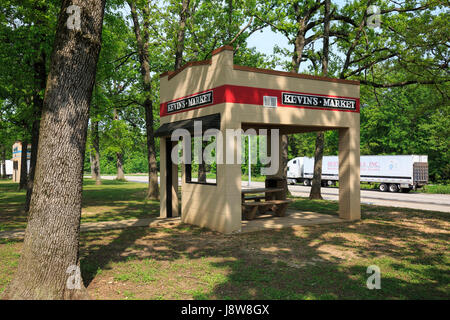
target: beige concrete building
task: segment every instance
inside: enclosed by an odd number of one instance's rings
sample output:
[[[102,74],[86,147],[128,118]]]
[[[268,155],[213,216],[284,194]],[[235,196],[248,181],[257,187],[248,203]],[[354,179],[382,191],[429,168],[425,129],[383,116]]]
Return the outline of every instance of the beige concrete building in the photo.
[[[21,141],[17,141],[13,144],[12,149],[13,173],[12,178],[13,182],[20,182],[20,177],[21,171],[20,171],[22,160],[21,161],[22,149],[22,143]],[[29,144],[27,148],[27,171],[29,171],[29,162],[31,155],[31,145]]]
[[[215,181],[201,180],[194,181],[191,175],[192,165],[182,165],[181,200],[177,197],[178,183],[178,166],[171,161],[171,150],[178,143],[171,140],[171,133],[179,127],[193,132],[194,120],[202,120],[203,132],[208,129],[217,129],[226,137],[227,129],[267,129],[268,134],[275,129],[279,129],[279,134],[287,134],[331,130],[339,130],[339,217],[348,220],[360,220],[360,195],[359,174],[360,145],[359,82],[239,66],[233,64],[233,48],[225,46],[214,51],[211,60],[189,63],[175,72],[169,72],[161,75],[160,90],[160,126],[155,135],[160,136],[161,206],[160,217],[174,217],[180,215],[183,222],[208,228],[225,233],[239,232],[241,228],[242,213],[241,164],[217,163],[217,172]],[[222,147],[224,158],[232,151],[235,158],[241,143],[236,139],[225,139]],[[281,177],[283,168],[281,166],[273,177]],[[272,147],[269,138],[267,138],[269,153]]]

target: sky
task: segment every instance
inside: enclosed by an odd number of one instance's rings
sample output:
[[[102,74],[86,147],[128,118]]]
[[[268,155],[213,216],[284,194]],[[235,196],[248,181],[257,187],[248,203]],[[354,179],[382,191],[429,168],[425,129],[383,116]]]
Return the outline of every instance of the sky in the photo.
[[[293,50],[293,46],[288,44],[287,38],[279,33],[274,32],[268,27],[259,32],[256,32],[250,36],[247,42],[249,47],[256,47],[257,51],[263,53],[267,55],[273,55],[273,48],[277,45],[282,48],[288,48],[290,52]],[[282,70],[281,66],[278,66],[274,69],[278,70]]]
[[[256,47],[258,51],[267,54],[273,54],[273,49],[275,45],[284,48],[291,48],[292,46],[288,44],[287,40],[284,36],[279,33],[272,32],[270,28],[266,28],[261,32],[256,32],[250,36],[247,42],[250,47]]]
[[[273,32],[270,27],[266,27],[260,32],[255,32],[247,39],[248,47],[255,47],[257,51],[263,53],[267,55],[272,55],[274,54],[273,50],[276,44],[281,48],[288,49],[289,53],[293,51],[293,45],[289,44],[286,38],[281,33],[277,32]],[[335,5],[339,8],[343,6],[343,5],[350,0],[334,0],[333,3]],[[300,66],[300,73],[305,72],[310,62],[303,62]],[[126,5],[122,10],[125,17],[129,14],[129,9]],[[284,70],[280,64],[274,69],[279,70]],[[290,59],[276,55],[283,61]],[[321,46],[320,41],[318,41],[318,45]]]
[[[247,42],[249,47],[254,47],[260,52],[269,55],[273,55],[273,48],[277,45],[282,48],[288,49],[290,53],[294,49],[293,45],[289,44],[286,38],[280,33],[273,32],[270,27],[266,27],[266,28],[262,30],[264,32],[256,32],[250,36]],[[334,0],[333,3],[335,5],[339,8],[343,7],[348,0]],[[311,62],[305,62],[300,65],[300,73],[305,71],[308,66]],[[274,69],[279,70],[283,70],[281,66],[279,65]],[[321,47],[320,40],[316,43]]]

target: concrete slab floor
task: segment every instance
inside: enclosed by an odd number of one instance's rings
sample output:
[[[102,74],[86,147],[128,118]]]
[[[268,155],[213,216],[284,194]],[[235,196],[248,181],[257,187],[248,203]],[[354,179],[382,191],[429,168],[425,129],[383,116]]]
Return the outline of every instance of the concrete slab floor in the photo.
[[[297,226],[303,226],[346,222],[346,221],[335,216],[334,216],[312,212],[301,212],[297,210],[288,209],[285,217],[277,217],[270,214],[259,215],[255,220],[243,220],[241,233],[246,233],[271,229],[279,229]]]

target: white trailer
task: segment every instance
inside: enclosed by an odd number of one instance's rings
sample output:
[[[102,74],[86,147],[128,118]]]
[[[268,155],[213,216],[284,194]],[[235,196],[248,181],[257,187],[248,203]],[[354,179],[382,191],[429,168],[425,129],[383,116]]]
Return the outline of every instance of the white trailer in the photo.
[[[5,164],[6,166],[6,176],[9,178],[11,178],[13,173],[13,161],[11,160],[6,160]],[[0,161],[0,176],[1,178],[4,174],[3,173],[3,163],[4,162]]]
[[[428,159],[426,155],[387,155],[385,156],[361,156],[360,161],[360,181],[379,184],[380,191],[384,191],[398,192],[396,191],[408,192],[412,189],[416,189],[428,183]],[[307,157],[298,157],[288,161],[288,171],[287,176],[289,184],[302,183],[305,185],[310,185],[313,177],[314,159]],[[322,186],[329,186],[335,184],[339,179],[338,173],[339,165],[339,161],[338,156],[324,156],[322,163]]]

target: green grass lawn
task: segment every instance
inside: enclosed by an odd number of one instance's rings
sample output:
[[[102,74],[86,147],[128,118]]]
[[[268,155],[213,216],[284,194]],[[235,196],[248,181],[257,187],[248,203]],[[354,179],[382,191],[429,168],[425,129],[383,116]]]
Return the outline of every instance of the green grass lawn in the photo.
[[[429,184],[415,190],[416,191],[411,191],[411,193],[417,192],[421,193],[440,194],[450,194],[450,185],[436,184]],[[379,184],[360,183],[360,189],[363,190],[378,190],[379,186]],[[336,183],[337,184],[331,187],[335,188],[338,188],[339,183]]]
[[[410,192],[414,192],[427,193],[438,194],[450,194],[450,185],[434,184],[429,184],[415,190]],[[361,183],[361,189],[378,189],[378,184],[375,184]]]
[[[82,212],[81,222],[115,221],[136,218],[140,218],[155,217],[159,215],[159,202],[145,200],[147,185],[140,183],[135,183],[112,180],[102,180],[102,185],[98,186],[92,179],[84,179],[83,193]],[[17,184],[15,183],[0,180],[0,231],[22,228],[26,228],[27,217],[23,210],[26,192],[24,191],[17,191]]]
[[[450,194],[450,185],[446,184],[430,184],[411,192],[429,193],[438,194]],[[360,185],[362,190],[368,190],[373,189],[378,190],[378,184],[361,183]],[[265,176],[252,176],[251,180],[254,182],[264,182],[266,178]],[[126,176],[147,176],[149,173],[127,173]],[[216,175],[215,174],[207,173],[207,179],[215,179]],[[241,178],[242,181],[248,181],[248,175],[242,175]],[[338,187],[338,183],[332,187]],[[179,171],[179,177],[181,177],[181,173]],[[194,179],[196,176],[194,173]]]
[[[429,193],[442,194],[450,194],[450,185],[436,184],[429,184],[431,185],[427,185],[417,190],[417,192]]]
[[[450,217],[447,213],[362,205],[362,221],[355,222],[290,228],[233,235],[224,235],[196,227],[180,224],[168,224],[152,228],[132,228],[119,230],[82,233],[80,253],[83,279],[92,297],[96,299],[448,299],[450,295]],[[156,203],[144,203],[145,185],[112,181],[96,187],[91,181],[85,181],[84,209],[97,218],[117,214],[122,217],[141,216],[144,206],[158,208]],[[11,279],[18,264],[22,241],[0,240],[0,295]],[[337,215],[338,202],[296,198],[291,207],[301,210]],[[381,270],[381,290],[369,290],[366,286],[368,275],[366,271],[369,265],[378,265]],[[20,203],[21,193],[9,196],[10,204]],[[9,206],[2,191],[1,196],[2,208]],[[123,204],[129,200],[133,204]]]

